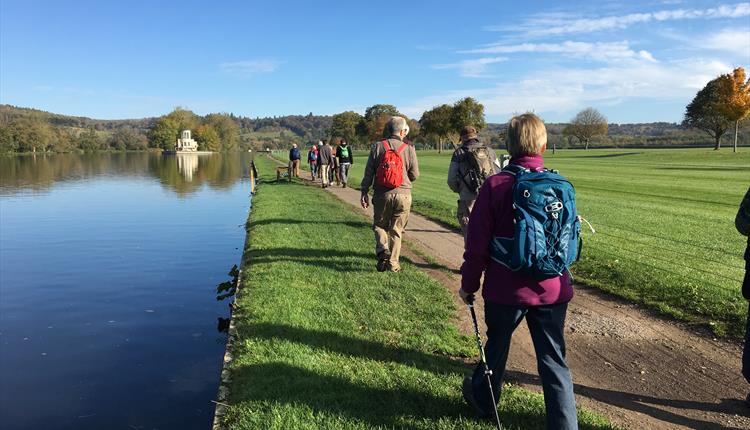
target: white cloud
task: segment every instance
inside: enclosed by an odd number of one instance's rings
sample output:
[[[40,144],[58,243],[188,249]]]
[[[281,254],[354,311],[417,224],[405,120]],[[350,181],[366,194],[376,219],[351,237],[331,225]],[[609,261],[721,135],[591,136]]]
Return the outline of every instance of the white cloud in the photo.
[[[735,54],[745,59],[750,59],[750,28],[742,29],[727,29],[711,34],[705,38],[696,39],[695,43],[697,47],[710,50],[725,51]]]
[[[422,112],[442,103],[451,103],[463,97],[471,96],[484,104],[487,115],[496,117],[509,116],[516,112],[533,111],[540,113],[565,114],[589,105],[616,104],[629,99],[662,101],[669,99],[684,99],[686,103],[711,79],[732,69],[730,65],[718,61],[694,59],[659,63],[642,59],[591,69],[566,69],[537,72],[517,81],[500,82],[493,86],[465,91],[452,91],[418,100],[414,104],[401,109],[406,115],[419,116]]]
[[[486,73],[488,65],[506,61],[507,57],[485,57],[487,58],[482,58],[466,60],[455,63],[445,64],[439,64],[431,66],[434,69],[458,69],[462,77],[480,78],[481,77],[492,77]]]
[[[561,43],[526,43],[510,45],[502,44],[494,44],[471,50],[459,51],[461,53],[473,53],[494,54],[503,53],[507,54],[514,53],[555,53],[562,54],[577,58],[586,58],[601,61],[607,61],[627,59],[642,59],[652,61],[656,61],[648,51],[641,51],[637,52],[631,49],[627,41],[615,42],[584,42],[566,41]]]
[[[484,30],[506,32],[520,32],[527,37],[559,36],[564,34],[585,33],[615,29],[623,29],[635,24],[660,21],[699,19],[737,18],[750,16],[750,3],[746,2],[732,5],[721,5],[713,8],[703,9],[681,9],[665,10],[654,12],[636,13],[624,15],[587,18],[575,17],[570,14],[545,14],[537,15],[518,26],[487,26]]]
[[[231,75],[239,77],[250,77],[258,74],[274,72],[282,64],[278,61],[273,59],[261,59],[259,60],[247,60],[232,62],[226,62],[219,64],[219,68],[224,72]]]

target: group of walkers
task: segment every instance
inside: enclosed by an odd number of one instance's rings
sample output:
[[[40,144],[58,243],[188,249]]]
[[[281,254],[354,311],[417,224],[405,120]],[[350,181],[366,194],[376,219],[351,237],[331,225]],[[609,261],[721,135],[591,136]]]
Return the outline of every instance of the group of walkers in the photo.
[[[526,319],[537,357],[537,365],[543,388],[548,429],[578,429],[576,407],[571,374],[565,356],[564,325],[568,304],[573,297],[572,279],[568,267],[578,257],[580,222],[575,205],[575,192],[567,180],[555,172],[544,168],[543,155],[547,147],[547,133],[544,123],[534,114],[528,113],[511,118],[506,131],[506,146],[511,158],[507,167],[502,168],[493,150],[479,140],[476,129],[468,124],[460,132],[461,145],[454,151],[448,171],[447,184],[457,195],[457,219],[464,236],[465,248],[461,274],[460,298],[472,308],[474,294],[480,290],[484,299],[487,341],[472,375],[465,377],[462,388],[464,399],[479,416],[499,420],[497,408],[513,333],[522,320]],[[418,158],[414,147],[405,141],[410,129],[405,118],[394,116],[386,124],[387,138],[371,145],[360,188],[360,203],[363,208],[374,207],[373,224],[377,272],[399,272],[401,268],[399,261],[402,237],[410,215],[412,183],[419,178]],[[325,188],[334,179],[328,175],[332,168],[338,173],[338,181],[346,186],[348,167],[353,163],[351,151],[343,140],[335,149],[324,140],[308,152],[308,160],[314,180],[318,174]],[[750,235],[750,190],[748,190],[736,218],[737,229],[744,235]],[[743,358],[743,374],[750,383],[750,316]],[[745,257],[747,267],[742,294],[750,301],[750,237]]]
[[[349,172],[350,168],[353,163],[353,152],[344,138],[340,138],[335,148],[329,144],[327,140],[322,140],[312,146],[308,152],[307,159],[312,180],[320,179],[323,189],[334,183],[343,187],[347,186]],[[290,164],[292,161],[292,154],[290,151]],[[292,150],[297,147],[295,143]]]

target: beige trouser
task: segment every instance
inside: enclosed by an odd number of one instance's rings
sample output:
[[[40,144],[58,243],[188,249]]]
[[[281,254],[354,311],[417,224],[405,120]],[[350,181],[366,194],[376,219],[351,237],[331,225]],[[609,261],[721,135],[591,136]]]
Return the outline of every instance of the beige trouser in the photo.
[[[383,194],[373,196],[372,200],[374,212],[374,216],[373,229],[375,234],[376,248],[376,254],[379,255],[384,252],[389,252],[391,269],[400,269],[400,265],[399,260],[403,233],[408,221],[412,199],[411,194]]]
[[[327,165],[320,165],[319,169],[321,176],[322,181],[322,185],[325,186],[329,185],[329,173],[330,165],[325,164]]]
[[[294,160],[289,162],[289,174],[290,176],[299,177],[300,175],[300,160]]]
[[[457,217],[458,222],[463,234],[464,238],[466,237],[467,229],[469,221],[470,214],[476,200],[458,200]]]

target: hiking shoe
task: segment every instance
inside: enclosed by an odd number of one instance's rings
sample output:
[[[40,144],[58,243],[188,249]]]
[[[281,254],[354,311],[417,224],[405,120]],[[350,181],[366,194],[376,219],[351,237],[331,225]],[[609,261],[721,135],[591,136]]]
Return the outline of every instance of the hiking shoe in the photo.
[[[390,257],[389,255],[385,253],[381,253],[378,257],[378,261],[376,267],[378,272],[384,272],[389,269],[389,261]]]
[[[462,389],[463,397],[466,402],[474,411],[480,418],[489,418],[489,414],[488,414],[482,410],[474,398],[472,382],[472,375],[466,375],[463,381]]]
[[[388,265],[388,269],[392,272],[396,273],[401,271],[401,267],[399,266],[394,266],[390,264]]]

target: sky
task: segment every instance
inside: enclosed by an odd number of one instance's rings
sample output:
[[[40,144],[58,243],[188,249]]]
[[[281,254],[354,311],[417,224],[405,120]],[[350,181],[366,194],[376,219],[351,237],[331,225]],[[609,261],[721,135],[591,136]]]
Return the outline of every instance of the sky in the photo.
[[[350,110],[362,113],[369,106],[379,103],[391,104],[417,120],[425,110],[469,96],[484,104],[488,122],[504,122],[515,113],[533,111],[549,122],[567,122],[584,107],[595,107],[614,123],[681,121],[685,106],[708,81],[739,66],[750,70],[750,2],[664,1],[460,1],[202,1],[74,1],[0,0],[0,102],[70,115],[107,119],[137,118],[164,115],[179,105],[202,115],[216,111],[256,117],[314,113],[328,115]]]

